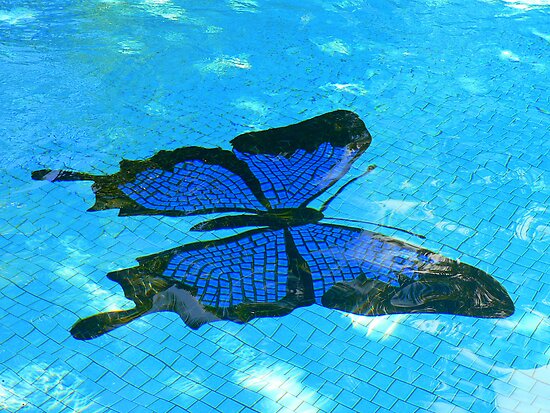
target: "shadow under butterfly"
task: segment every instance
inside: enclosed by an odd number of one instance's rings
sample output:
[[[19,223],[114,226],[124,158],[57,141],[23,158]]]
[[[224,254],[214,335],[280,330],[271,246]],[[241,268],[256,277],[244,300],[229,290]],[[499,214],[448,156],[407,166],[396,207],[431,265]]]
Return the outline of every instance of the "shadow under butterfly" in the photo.
[[[476,268],[402,241],[363,229],[329,223],[323,212],[342,187],[317,210],[306,206],[339,181],[371,143],[371,137],[364,124],[355,113],[340,110],[322,115],[290,126],[243,134],[231,140],[233,151],[195,147],[185,147],[170,151],[162,151],[143,161],[120,161],[120,172],[103,176],[60,170],[41,170],[33,172],[32,179],[54,181],[92,180],[97,203],[89,210],[119,209],[119,216],[138,215],[182,216],[224,212],[241,213],[214,218],[194,226],[193,231],[211,231],[224,228],[257,227],[223,239],[188,244],[137,259],[139,266],[108,273],[108,278],[120,284],[126,297],[135,303],[135,309],[105,312],[79,320],[70,330],[75,339],[92,339],[144,315],[160,311],[174,311],[193,329],[217,320],[246,322],[254,318],[286,315],[296,308],[315,304],[355,314],[369,316],[402,313],[441,313],[498,318],[513,315],[514,305],[504,288],[490,275]]]

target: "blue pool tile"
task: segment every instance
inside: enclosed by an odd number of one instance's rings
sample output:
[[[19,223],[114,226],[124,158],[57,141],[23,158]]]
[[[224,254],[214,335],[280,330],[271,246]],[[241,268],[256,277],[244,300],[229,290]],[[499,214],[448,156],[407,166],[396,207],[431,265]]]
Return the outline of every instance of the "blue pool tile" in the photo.
[[[414,388],[407,400],[430,401],[418,388],[439,397],[435,404],[423,403],[417,412],[519,412],[542,408],[535,400],[545,394],[539,378],[515,381],[542,364],[547,347],[544,333],[521,315],[534,311],[547,315],[544,271],[549,267],[547,241],[534,231],[546,225],[544,211],[550,196],[544,185],[549,172],[544,88],[531,86],[545,83],[541,63],[531,64],[534,56],[543,56],[537,32],[517,30],[523,18],[540,27],[543,8],[512,9],[508,3],[477,3],[474,11],[447,1],[435,8],[420,2],[408,8],[400,24],[404,32],[414,27],[412,40],[394,42],[394,53],[384,49],[385,35],[379,35],[375,49],[360,46],[371,39],[363,32],[358,40],[352,22],[339,30],[343,19],[334,18],[351,12],[358,21],[369,16],[369,8],[350,4],[324,5],[311,16],[289,19],[283,9],[232,1],[213,20],[197,8],[187,8],[183,19],[173,4],[124,9],[125,18],[137,13],[148,22],[142,35],[131,35],[140,51],[127,55],[117,41],[126,38],[132,25],[117,27],[114,43],[101,50],[113,69],[97,83],[100,59],[84,72],[72,63],[52,66],[46,49],[38,47],[45,58],[29,61],[16,77],[18,53],[7,53],[13,64],[1,66],[12,81],[5,84],[12,110],[4,111],[4,124],[17,143],[4,152],[8,203],[0,223],[5,275],[22,286],[1,300],[11,319],[0,321],[11,333],[0,332],[0,363],[27,375],[29,366],[44,362],[52,375],[60,365],[63,386],[74,376],[95,384],[82,394],[103,389],[101,378],[108,372],[138,387],[124,386],[119,392],[95,397],[88,409],[106,412],[128,400],[135,411],[212,411],[212,405],[199,404],[192,410],[180,387],[218,389],[226,382],[242,385],[233,402],[246,390],[258,397],[256,413],[286,411],[268,391],[243,388],[255,369],[276,371],[295,380],[304,401],[296,411],[336,411],[341,406],[357,411],[376,411],[376,405],[346,406],[342,400],[345,391],[370,399],[378,389],[368,382],[381,372]],[[91,315],[107,302],[85,303],[79,299],[103,300],[101,288],[92,295],[86,288],[96,283],[122,297],[122,291],[104,276],[109,271],[136,265],[135,258],[198,239],[187,230],[198,218],[119,217],[116,210],[84,212],[95,201],[90,182],[49,183],[29,180],[30,170],[48,167],[115,173],[120,158],[143,159],[159,150],[188,145],[231,148],[227,138],[249,130],[288,124],[336,107],[357,110],[373,134],[374,142],[358,162],[379,164],[379,168],[352,185],[328,211],[400,226],[426,234],[429,247],[480,266],[503,284],[516,302],[516,316],[493,328],[492,321],[473,323],[462,317],[420,315],[401,317],[387,342],[379,328],[355,328],[339,311],[305,309],[271,320],[256,320],[242,327],[224,321],[192,331],[177,317],[145,316],[138,327],[124,327],[88,343],[74,341],[67,331],[78,316]],[[466,26],[474,21],[490,43],[509,43],[518,62],[483,47],[462,68],[464,73],[452,73],[460,43],[447,17],[461,15]],[[16,390],[30,393],[28,410],[72,411],[69,399],[45,401],[32,376],[17,378]],[[49,11],[33,5],[30,18],[5,20],[14,45],[51,17]],[[312,371],[322,380],[344,389],[332,406],[300,391]],[[232,23],[240,26],[239,36],[276,15],[288,24],[265,31],[279,42],[262,42],[252,36],[232,39]],[[231,60],[236,44],[250,52],[248,70],[232,66],[206,70],[199,65]],[[436,66],[423,51],[428,43],[443,33],[450,39]],[[396,22],[392,7],[371,21],[374,34]],[[181,23],[193,25],[188,44],[205,44],[193,52],[171,29]],[[130,63],[150,57],[157,76],[132,71]],[[405,211],[382,210],[385,199],[419,204]],[[167,68],[186,50],[190,63],[173,75]],[[404,399],[410,391],[395,380],[387,393]],[[389,410],[408,412],[417,406],[400,399]],[[453,403],[453,395],[474,400],[468,409]],[[366,93],[350,93],[347,83],[365,85]],[[116,111],[106,111],[97,96],[106,96]],[[336,41],[346,46],[345,52],[325,50]],[[468,349],[475,356],[467,360],[452,347]],[[372,62],[365,74],[357,70],[359,61]],[[12,320],[36,320],[36,330]],[[135,96],[117,92],[116,84],[124,84]],[[433,15],[442,21],[440,25],[421,24]],[[32,39],[38,46],[47,39],[37,32]],[[90,45],[94,43],[93,17],[89,22]],[[106,8],[104,17],[114,17],[120,10]],[[208,38],[216,40],[218,52],[211,52]],[[82,108],[87,122],[71,115]],[[278,335],[282,326],[297,336]],[[165,396],[175,403],[155,403]],[[482,37],[465,34],[474,43]],[[432,320],[444,328],[430,329]],[[154,31],[157,46],[147,36]],[[151,398],[134,396],[138,390]],[[357,162],[352,173],[361,173]],[[342,90],[329,86],[337,81]],[[123,340],[126,349],[115,348]],[[414,352],[403,342],[419,348]]]
[[[108,359],[106,356],[105,360],[101,360],[104,367],[108,367],[113,373],[120,377],[124,376],[132,367],[130,363],[118,357],[109,356]]]
[[[338,371],[346,375],[354,375],[355,377],[355,373],[360,366],[356,363],[350,361],[346,359],[340,359],[340,360],[339,364],[335,367]],[[365,369],[365,367],[361,366],[361,367]]]
[[[290,344],[296,335],[295,333],[294,333],[283,325],[281,325],[275,332],[272,336],[272,340],[273,339],[282,345],[286,347]]]
[[[518,388],[516,387],[513,392],[512,397],[520,402],[527,404],[529,404],[533,403],[533,402],[536,397],[536,395]]]
[[[368,382],[377,374],[375,371],[365,366],[360,366],[356,368],[354,375],[356,377],[363,381]]]
[[[364,356],[364,352],[360,350],[360,349],[356,347],[351,346],[346,349],[346,350],[343,354],[344,358],[351,361],[352,362],[358,362]]]
[[[405,382],[399,381],[400,380],[395,380],[391,385],[388,390],[388,393],[394,395],[399,395],[399,399],[407,400],[411,393],[414,391],[415,387]]]
[[[279,410],[277,410],[277,413],[295,413],[295,409],[290,409],[286,407],[282,406],[284,407],[279,408]]]
[[[347,376],[346,376],[337,370],[329,368],[326,369],[319,375],[329,383],[337,383],[343,378],[347,378]]]
[[[211,391],[210,391],[200,398],[202,402],[207,404],[213,408],[218,408],[219,405],[226,400],[226,396],[224,396],[219,393]]]
[[[475,385],[472,383],[468,381],[462,379],[458,379],[456,383],[455,383],[453,387],[455,387],[458,389],[463,390],[461,391],[471,394],[469,395],[473,394],[473,393],[475,389]]]
[[[156,394],[160,391],[165,387],[173,383],[173,381],[165,381],[161,382],[155,379],[151,379],[151,380],[147,382],[146,387],[148,392],[152,394]]]
[[[406,401],[418,407],[424,408],[428,408],[436,399],[435,395],[424,390],[419,388],[416,388]]]
[[[281,398],[277,400],[277,402],[286,408],[293,412],[302,402],[299,398],[289,393],[285,393]]]
[[[130,400],[122,400],[117,403],[113,405],[110,406],[110,409],[115,412],[124,413],[135,410],[139,407],[138,406],[137,404]]]
[[[372,400],[375,403],[382,407],[387,409],[391,411],[393,406],[397,400],[397,398],[383,391],[378,391]]]
[[[312,361],[308,363],[307,367],[307,371],[314,375],[320,376],[326,369],[326,366],[323,365],[315,361]]]
[[[543,382],[544,381],[537,381],[534,385],[531,390],[531,393],[537,396],[542,400],[546,399],[550,404],[550,398],[548,392],[548,384]]]
[[[177,372],[182,375],[186,375],[190,373],[195,367],[195,365],[196,364],[184,357],[179,357],[170,367]],[[154,358],[150,358],[151,361],[155,360],[156,361]],[[157,370],[153,367],[153,371]]]
[[[220,377],[214,374],[208,376],[201,380],[201,384],[206,387],[212,390],[216,390],[220,388],[219,387],[225,383],[225,380],[224,380]]]
[[[342,390],[341,388],[336,385],[329,382],[325,382],[319,389],[318,392],[323,395],[331,399],[334,399],[338,397],[338,395]]]
[[[414,357],[415,353],[418,351],[419,347],[416,345],[410,342],[406,339],[402,339],[394,346],[394,350],[408,357]],[[400,329],[397,330],[401,330],[401,327]],[[411,340],[414,341],[414,339]]]
[[[514,361],[517,357],[518,356],[507,350],[504,351],[500,350],[499,351],[495,356],[495,360],[496,360],[504,365],[513,365]]]
[[[332,411],[334,413],[355,413],[355,410],[353,410],[341,404],[336,406],[335,407]]]
[[[337,398],[337,402],[341,405],[346,407],[350,409],[353,409],[356,404],[363,398],[359,395],[354,392],[351,391],[346,389],[343,389],[340,393]]]
[[[110,409],[115,405],[121,401],[119,395],[118,397],[116,392],[117,391],[113,392],[104,388],[104,390],[97,396],[98,398],[101,402],[101,404],[109,408]]]
[[[241,389],[240,387],[233,384],[229,382],[225,382],[218,390],[218,392],[229,398],[233,398]]]
[[[140,392],[140,393],[134,400],[135,403],[144,408],[148,408],[151,404],[155,402],[157,399],[154,395],[144,392]]]
[[[316,375],[312,374],[310,374],[302,380],[303,383],[310,388],[315,391],[317,391],[324,385],[325,381],[325,380]]]
[[[91,364],[83,370],[83,373],[92,380],[96,382],[99,381],[100,378],[107,373],[106,369],[96,364]]]
[[[216,362],[216,360],[206,355],[201,353],[196,356],[191,362],[191,364],[196,365],[198,365],[207,370],[211,368]]]
[[[80,354],[74,354],[72,357],[67,360],[67,364],[68,364],[75,369],[79,371],[81,371],[88,367],[92,361],[88,358]]]
[[[177,397],[181,395],[181,390],[175,387],[171,387],[165,386],[156,391],[157,398],[158,397],[171,402]]]
[[[329,345],[333,340],[330,336],[318,330],[315,330],[309,338],[309,342],[315,346],[320,350],[325,348],[329,346]]]
[[[327,397],[321,397],[317,403],[315,404],[320,406],[321,411],[326,412],[332,412],[338,405],[337,401],[334,400]]]
[[[355,406],[355,411],[360,412],[377,412],[379,409],[379,405],[376,404],[370,401],[363,399]]]
[[[418,410],[418,408],[402,400],[397,400],[393,406],[392,407],[393,411],[401,413],[416,413]]]
[[[408,369],[400,367],[394,374],[393,377],[407,383],[413,383],[420,375],[420,374],[414,371],[412,371]]]
[[[194,403],[196,403],[197,399],[194,394],[193,396],[186,394],[179,394],[171,400],[171,403],[175,405],[175,407],[171,410],[174,411],[189,411],[189,410]]]
[[[417,372],[423,374],[415,380],[414,384],[420,387],[429,391],[433,391],[436,386],[436,381],[433,379],[437,379],[441,375],[441,370],[436,369],[433,367],[426,365],[422,365]]]
[[[491,403],[486,402],[482,400],[476,399],[473,403],[471,407],[471,411],[490,412],[494,410],[494,405]]]
[[[529,366],[532,365],[532,362],[528,360],[518,357],[514,362],[514,367],[518,369],[525,370],[529,370]]]
[[[472,405],[473,403],[476,399],[472,397],[469,393],[466,393],[462,391],[458,391],[453,400],[453,404],[463,408],[468,411],[472,411]]]
[[[277,412],[281,407],[279,404],[272,400],[266,397],[264,397],[253,406],[254,409],[258,412]],[[296,410],[299,411],[299,409]]]
[[[126,384],[126,382],[118,377],[110,371],[106,371],[108,372],[100,378],[98,382],[105,388],[111,391],[116,392],[120,391]]]
[[[262,395],[258,393],[248,389],[242,389],[239,393],[235,395],[234,399],[240,403],[245,406],[252,406],[260,400],[262,399]]]
[[[296,354],[303,354],[308,351],[310,347],[310,343],[307,342],[307,341],[297,337],[292,342],[290,346]]]
[[[374,367],[374,369],[378,372],[380,372],[390,376],[392,376],[395,371],[399,366],[395,365],[394,362],[388,361],[386,358],[387,351],[384,351],[383,355],[384,359],[379,360]]]
[[[262,351],[267,352],[273,352],[277,351],[280,347],[280,344],[279,344],[274,341],[270,340],[264,340],[263,342],[262,340],[261,347]]]
[[[160,399],[158,399],[149,406],[152,411],[161,413],[168,412],[175,407],[174,406],[173,404],[166,400]]]
[[[284,347],[280,347],[274,354],[275,357],[281,360],[288,360],[292,358],[295,354],[295,351],[291,350],[288,349]]]
[[[355,394],[359,395],[362,398],[366,400],[371,401],[379,390],[378,387],[375,386],[369,382],[358,381],[357,384],[356,388],[353,390]]]
[[[217,376],[221,377],[225,377],[225,376],[233,371],[230,367],[221,363],[216,364],[210,368],[210,371]]]
[[[321,355],[321,356],[318,360],[319,363],[329,368],[330,368],[334,367],[338,360],[338,357],[334,355],[336,354],[330,353],[326,353]]]
[[[306,357],[301,354],[294,354],[292,358],[288,360],[292,363],[292,364],[302,368],[306,366],[310,363],[310,359]]]
[[[146,382],[150,380],[150,377],[142,371],[136,367],[131,367],[124,376],[124,380],[133,385],[139,388],[141,388]]]
[[[421,361],[425,364],[433,365],[438,360],[439,356],[435,351],[439,344],[439,340],[434,340],[432,336],[427,334],[421,334],[415,340],[415,344],[419,346],[418,350],[415,354],[413,359]]]
[[[394,379],[390,377],[380,373],[376,373],[370,380],[369,383],[385,391],[387,391],[390,386],[394,381]]]
[[[241,413],[258,413],[258,411],[253,409],[249,407],[244,407],[241,411]]]
[[[520,403],[516,401],[511,399],[504,399],[499,401],[498,408],[499,413],[502,412],[511,413],[520,411],[518,407]]]
[[[147,353],[146,353],[138,348],[134,347],[128,347],[119,355],[125,360],[130,360],[135,364],[139,364],[147,357]]]

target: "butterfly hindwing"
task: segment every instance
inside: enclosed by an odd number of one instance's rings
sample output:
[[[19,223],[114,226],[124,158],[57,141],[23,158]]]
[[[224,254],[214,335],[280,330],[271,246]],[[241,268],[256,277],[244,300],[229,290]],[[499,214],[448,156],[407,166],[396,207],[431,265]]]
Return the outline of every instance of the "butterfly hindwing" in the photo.
[[[296,253],[288,230],[257,229],[223,239],[189,244],[144,257],[138,258],[138,266],[109,273],[108,277],[122,286],[125,296],[136,304],[136,309],[103,313],[81,320],[73,327],[72,332],[76,338],[85,339],[98,336],[143,315],[159,311],[174,311],[190,326],[196,328],[205,323],[221,319],[244,322],[256,317],[285,315],[297,307],[311,304],[310,277],[307,266]]]
[[[304,206],[334,184],[348,171],[352,164],[368,147],[371,141],[371,137],[364,124],[355,113],[340,110],[316,117],[293,125],[240,135],[231,141],[237,157],[247,163],[254,175],[258,178],[263,192],[273,208],[292,208]]]
[[[275,302],[285,297],[288,268],[283,230],[253,230],[237,236],[204,243],[186,245],[160,254],[171,256],[162,275],[176,280],[195,290],[196,297],[203,305],[218,308],[226,308],[246,302]],[[153,261],[158,258],[153,256]]]
[[[415,270],[419,270],[425,263],[430,261],[430,255],[424,250],[418,248],[379,234],[357,228],[328,224],[310,224],[290,229],[298,250],[311,269],[316,301],[320,303],[323,295],[334,285],[340,282],[348,282],[363,274],[366,278],[376,280],[397,288],[402,282],[416,277]]]
[[[444,313],[468,315],[480,317],[505,317],[514,312],[514,305],[503,287],[491,276],[478,268],[445,257],[425,249],[387,236],[362,229],[338,225],[317,223],[291,228],[291,233],[298,251],[308,264],[312,279],[315,301],[323,306],[361,315],[381,315],[399,313]]]

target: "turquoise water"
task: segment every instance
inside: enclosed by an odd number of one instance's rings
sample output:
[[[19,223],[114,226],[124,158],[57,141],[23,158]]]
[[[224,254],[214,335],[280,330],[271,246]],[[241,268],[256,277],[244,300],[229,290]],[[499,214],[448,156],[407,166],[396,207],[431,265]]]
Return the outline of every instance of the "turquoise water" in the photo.
[[[544,412],[550,404],[549,342],[550,190],[549,4],[545,1],[405,2],[320,1],[267,3],[258,1],[180,2],[156,1],[26,2],[0,3],[0,165],[3,177],[0,188],[0,407],[6,411],[233,412],[387,412]],[[279,318],[258,319],[243,325],[220,321],[191,331],[174,313],[156,313],[89,342],[74,341],[68,330],[81,317],[130,306],[118,285],[105,277],[108,272],[136,265],[136,258],[194,241],[226,236],[232,231],[199,234],[188,231],[203,218],[118,217],[115,210],[86,213],[95,200],[89,182],[50,183],[31,180],[31,171],[44,168],[68,169],[97,174],[116,173],[120,159],[145,159],[159,151],[191,145],[229,149],[229,140],[244,132],[292,124],[339,108],[354,111],[363,119],[374,141],[347,176],[358,176],[374,163],[378,169],[353,183],[330,206],[326,214],[390,225],[425,235],[424,240],[385,228],[364,227],[417,244],[487,271],[506,288],[515,304],[516,314],[506,319],[483,319],[446,315],[355,316],[313,305]]]

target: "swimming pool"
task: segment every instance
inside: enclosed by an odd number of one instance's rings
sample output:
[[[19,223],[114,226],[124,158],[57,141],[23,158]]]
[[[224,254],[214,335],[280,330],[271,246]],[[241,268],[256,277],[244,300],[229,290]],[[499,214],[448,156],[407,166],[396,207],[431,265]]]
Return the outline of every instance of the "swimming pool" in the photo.
[[[548,294],[550,197],[548,61],[550,34],[548,1],[481,1],[464,4],[443,0],[410,3],[375,1],[262,2],[258,1],[192,2],[159,1],[25,2],[0,6],[0,138],[2,143],[0,313],[0,407],[8,411],[369,412],[373,411],[434,412],[547,412],[550,401]],[[372,163],[378,167],[343,190],[325,212],[331,216],[379,223],[423,235],[426,239],[366,223],[363,228],[406,241],[478,268],[492,275],[507,291],[515,304],[515,314],[505,319],[490,319],[438,314],[363,317],[312,304],[281,317],[255,319],[243,325],[221,320],[192,330],[174,313],[154,313],[90,341],[75,340],[68,331],[78,319],[102,312],[133,307],[106,273],[135,266],[137,258],[194,242],[234,236],[232,229],[200,233],[189,231],[205,217],[119,216],[116,209],[86,213],[96,200],[89,181],[52,183],[31,180],[31,171],[48,168],[102,175],[117,173],[121,159],[144,160],[160,151],[192,146],[230,150],[230,140],[243,133],[294,124],[338,109],[356,112],[372,135],[372,144],[352,165],[346,179],[361,176]]]

